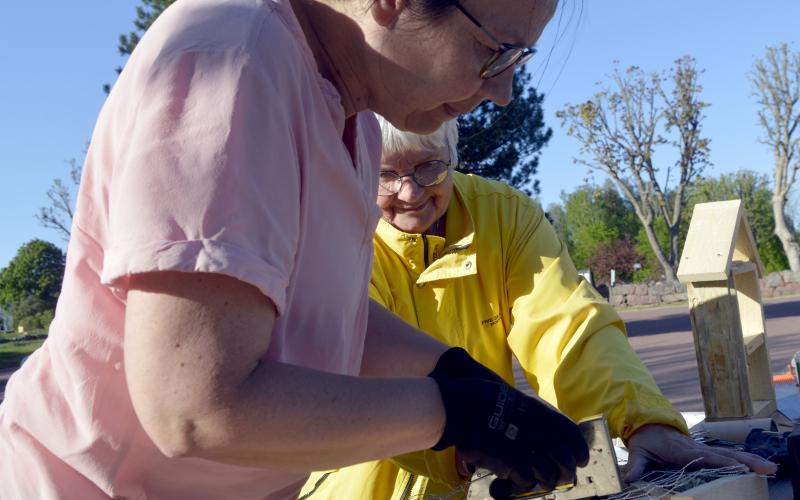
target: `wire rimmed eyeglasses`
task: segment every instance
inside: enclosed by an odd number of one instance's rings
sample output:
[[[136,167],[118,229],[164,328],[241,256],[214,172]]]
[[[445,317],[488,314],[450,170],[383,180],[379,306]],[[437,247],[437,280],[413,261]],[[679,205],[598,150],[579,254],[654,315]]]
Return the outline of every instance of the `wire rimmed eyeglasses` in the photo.
[[[402,188],[404,178],[411,178],[419,187],[430,187],[440,184],[448,177],[451,163],[441,160],[432,160],[417,165],[411,173],[405,175],[401,175],[393,171],[380,171],[378,195],[382,196],[390,196],[398,193]]]
[[[531,59],[536,52],[535,47],[522,47],[515,45],[501,42],[490,32],[468,11],[461,4],[458,0],[452,0],[452,4],[488,37],[499,46],[493,55],[484,65],[480,73],[481,79],[490,79],[503,73],[509,69],[523,64]]]

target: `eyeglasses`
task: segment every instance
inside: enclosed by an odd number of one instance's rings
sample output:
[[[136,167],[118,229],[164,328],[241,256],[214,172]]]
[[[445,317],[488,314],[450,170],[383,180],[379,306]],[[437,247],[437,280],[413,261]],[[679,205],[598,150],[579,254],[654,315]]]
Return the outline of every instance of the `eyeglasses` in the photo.
[[[498,46],[491,58],[485,63],[481,71],[480,75],[482,79],[489,79],[499,75],[509,69],[523,64],[532,58],[536,51],[534,47],[521,47],[511,44],[500,42],[497,38],[484,28],[482,24],[463,7],[458,0],[452,0],[452,4],[486,35]]]
[[[381,196],[390,196],[398,193],[402,187],[404,177],[410,177],[419,187],[429,187],[437,185],[443,182],[447,177],[449,173],[450,163],[440,160],[432,160],[420,164],[415,167],[412,173],[400,176],[397,172],[391,171],[381,171],[379,179],[379,187],[378,194]]]

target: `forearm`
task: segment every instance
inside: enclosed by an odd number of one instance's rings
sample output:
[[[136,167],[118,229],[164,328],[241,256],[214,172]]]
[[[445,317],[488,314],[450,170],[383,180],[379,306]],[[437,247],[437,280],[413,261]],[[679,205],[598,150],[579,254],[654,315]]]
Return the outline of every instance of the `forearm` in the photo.
[[[205,408],[192,408],[193,415],[178,426],[185,430],[179,456],[192,456],[239,465],[294,471],[323,470],[432,447],[440,437],[444,426],[444,411],[435,381],[426,378],[390,379],[372,379],[335,375],[280,363],[261,363],[238,389],[218,398],[211,399]]]
[[[439,357],[449,347],[407,323],[375,301],[370,300],[369,319],[361,370],[362,375],[369,376],[394,377],[425,376],[433,370]]]
[[[261,360],[262,354],[268,350],[276,314],[274,305],[254,287],[224,275],[166,272],[132,276],[128,297],[125,328],[124,365],[131,402],[146,433],[165,455],[174,457],[193,456],[242,465],[299,471],[325,469],[430,447],[438,441],[444,428],[444,410],[439,389],[432,379],[423,377],[402,379],[366,379],[332,374],[292,365]]]

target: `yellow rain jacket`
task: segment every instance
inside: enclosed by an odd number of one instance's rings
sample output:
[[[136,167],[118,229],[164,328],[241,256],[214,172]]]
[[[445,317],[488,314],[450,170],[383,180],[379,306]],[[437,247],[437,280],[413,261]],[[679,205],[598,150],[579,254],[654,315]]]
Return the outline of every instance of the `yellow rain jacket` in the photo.
[[[576,421],[590,415],[606,414],[612,434],[627,439],[637,428],[650,422],[670,425],[688,433],[683,418],[660,392],[653,379],[628,342],[623,322],[609,304],[578,274],[565,248],[537,204],[520,192],[502,183],[454,172],[454,192],[446,216],[446,237],[403,233],[381,219],[374,239],[375,255],[370,288],[371,297],[412,324],[445,343],[465,348],[471,355],[513,384],[512,355],[517,358],[526,378],[536,393]],[[441,452],[425,451],[311,475],[300,498],[341,500],[362,499],[424,499],[442,494],[454,499],[465,495],[453,492],[464,484],[457,474],[453,448]]]

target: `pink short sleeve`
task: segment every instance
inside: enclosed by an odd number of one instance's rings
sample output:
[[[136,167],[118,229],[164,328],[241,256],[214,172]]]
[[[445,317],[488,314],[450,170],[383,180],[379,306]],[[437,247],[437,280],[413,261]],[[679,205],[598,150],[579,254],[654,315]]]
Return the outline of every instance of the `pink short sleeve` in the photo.
[[[298,238],[300,214],[300,170],[286,108],[261,64],[255,64],[245,52],[232,49],[221,51],[182,51],[155,59],[144,74],[136,75],[137,107],[132,110],[123,109],[129,132],[125,145],[116,145],[115,171],[109,187],[108,246],[102,269],[102,282],[124,294],[127,275],[157,271],[209,272],[226,274],[256,286],[273,301],[280,315],[286,306],[286,290],[293,267]]]

